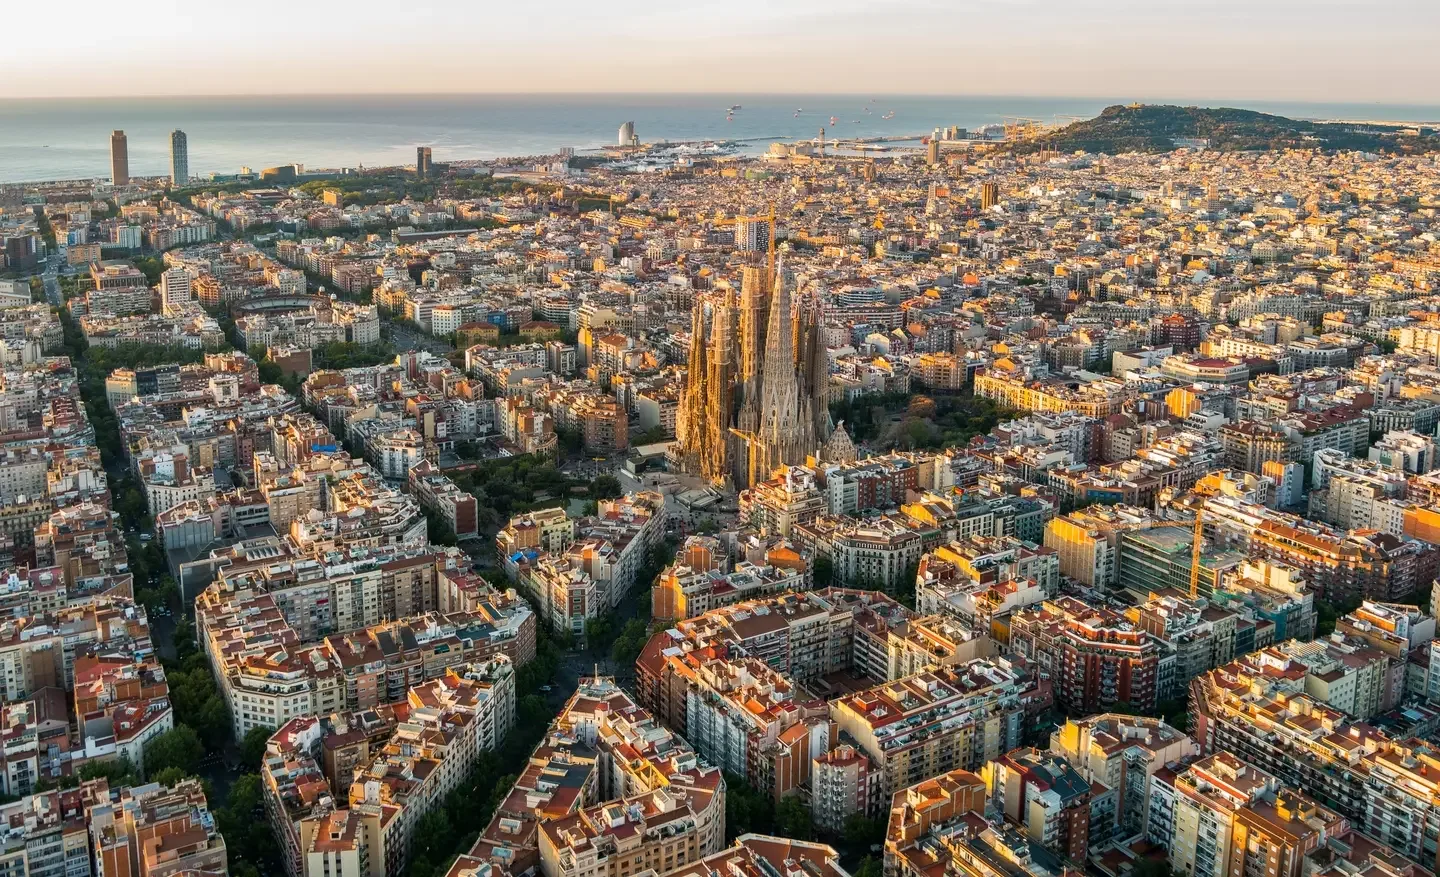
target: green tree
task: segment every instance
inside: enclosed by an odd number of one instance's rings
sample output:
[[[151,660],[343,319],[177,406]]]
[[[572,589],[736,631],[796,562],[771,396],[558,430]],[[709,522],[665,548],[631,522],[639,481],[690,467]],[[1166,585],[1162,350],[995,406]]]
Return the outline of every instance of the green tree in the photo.
[[[623,494],[623,490],[617,477],[607,474],[598,476],[591,481],[590,489],[591,497],[600,500],[617,498]]]
[[[861,861],[859,865],[854,872],[853,877],[883,877],[883,863],[873,855],[866,855]]]
[[[99,761],[88,761],[80,768],[79,778],[83,781],[106,778],[112,788],[139,784],[139,780],[133,764],[125,757],[117,760]]]
[[[79,775],[69,774],[54,778],[42,777],[34,786],[33,791],[38,793],[58,789],[64,790],[77,788],[80,783]]]
[[[658,425],[631,437],[631,445],[646,445],[665,441],[670,437],[663,425]]]
[[[816,589],[831,587],[835,582],[835,572],[833,562],[828,555],[818,554],[814,557],[813,568],[813,581]]]
[[[155,257],[139,256],[132,259],[132,264],[144,274],[149,285],[153,286],[159,283],[161,275],[165,269],[164,261]]]
[[[1130,871],[1130,877],[1176,877],[1176,873],[1168,861],[1163,858],[1140,858],[1132,867]]]
[[[157,772],[153,772],[150,777],[150,781],[168,787],[172,787],[191,775],[185,771],[178,767],[171,766]]]
[[[780,836],[798,840],[811,840],[814,835],[813,819],[810,808],[796,795],[783,797],[775,810],[775,825]]]
[[[422,506],[422,511],[426,519],[428,536],[430,542],[438,545],[453,546],[457,544],[457,537],[453,529],[447,520],[435,510],[429,507]]]
[[[727,839],[732,841],[737,837],[747,833],[774,834],[777,828],[775,808],[770,796],[756,790],[740,777],[726,773],[725,777],[726,785],[726,823]]]
[[[609,614],[592,617],[585,622],[585,633],[586,645],[592,652],[605,650],[612,644],[616,635],[613,618]]]
[[[646,623],[641,619],[637,618],[629,620],[612,645],[610,655],[612,661],[616,666],[621,667],[632,665],[639,656],[649,638],[649,634]]]
[[[192,774],[198,767],[205,754],[205,748],[194,728],[184,724],[179,724],[151,740],[144,748],[145,765],[147,774],[154,773],[173,767]]]
[[[265,755],[268,741],[276,729],[266,726],[251,728],[245,735],[239,744],[242,767],[248,771],[258,771]]]
[[[857,812],[847,817],[843,825],[843,837],[845,841],[853,846],[861,846],[867,849],[873,845],[883,843],[885,838],[886,826],[885,821],[868,818],[864,814]]]

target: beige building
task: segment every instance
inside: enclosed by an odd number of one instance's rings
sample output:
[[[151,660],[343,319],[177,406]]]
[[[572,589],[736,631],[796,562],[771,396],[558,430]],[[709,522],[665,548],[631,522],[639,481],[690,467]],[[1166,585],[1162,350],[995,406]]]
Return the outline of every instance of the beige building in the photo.
[[[1044,544],[1055,551],[1059,558],[1060,574],[1093,587],[1112,586],[1117,581],[1120,535],[1128,531],[1148,528],[1154,525],[1154,516],[1148,510],[1120,505],[1111,506],[1095,505],[1053,519],[1046,524]]]
[[[833,700],[830,704],[831,717],[840,731],[848,733],[876,764],[881,776],[881,795],[886,797],[914,782],[959,768],[972,771],[1020,745],[1025,712],[1021,699],[1034,680],[1003,659],[979,661],[926,672]]]
[[[1111,714],[1103,714],[1080,720],[1070,719],[1051,735],[1049,750],[1065,757],[1082,776],[1093,782],[1099,782],[1118,792],[1117,821],[1122,837],[1143,833],[1148,817],[1151,780],[1166,765],[1196,756],[1199,748],[1189,737],[1157,718]]]

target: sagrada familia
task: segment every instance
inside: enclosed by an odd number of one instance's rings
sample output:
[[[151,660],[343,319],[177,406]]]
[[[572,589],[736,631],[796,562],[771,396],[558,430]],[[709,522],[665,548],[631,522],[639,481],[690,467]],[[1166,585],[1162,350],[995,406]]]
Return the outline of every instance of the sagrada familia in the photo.
[[[828,404],[829,364],[822,334],[819,302],[793,294],[794,281],[786,276],[782,265],[770,267],[746,266],[742,271],[738,307],[733,288],[725,287],[707,299],[697,296],[692,313],[692,336],[684,389],[678,410],[675,461],[681,471],[702,476],[714,484],[744,489],[768,478],[779,467],[803,463],[833,436],[848,442],[842,431],[833,430]]]

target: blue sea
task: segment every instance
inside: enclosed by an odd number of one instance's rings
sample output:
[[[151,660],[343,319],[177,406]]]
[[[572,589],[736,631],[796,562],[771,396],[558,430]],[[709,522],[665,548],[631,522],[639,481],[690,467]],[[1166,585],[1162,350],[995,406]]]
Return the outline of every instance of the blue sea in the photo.
[[[196,175],[298,162],[312,168],[399,165],[412,163],[417,145],[431,145],[435,162],[553,153],[561,147],[590,149],[615,144],[620,123],[632,120],[641,141],[756,138],[753,149],[760,151],[773,139],[814,136],[823,125],[828,137],[921,135],[940,125],[974,128],[1013,116],[1057,123],[1068,116],[1091,117],[1106,106],[1134,99],[851,95],[546,95],[458,95],[186,97],[0,100],[0,182],[109,177],[109,134],[113,128],[127,131],[131,174],[139,176],[168,174],[168,133],[177,127],[188,134],[190,169]],[[1301,118],[1440,121],[1440,107],[1375,104],[1329,104],[1148,98],[1145,102],[1237,106]],[[732,104],[742,105],[727,122],[726,109]]]

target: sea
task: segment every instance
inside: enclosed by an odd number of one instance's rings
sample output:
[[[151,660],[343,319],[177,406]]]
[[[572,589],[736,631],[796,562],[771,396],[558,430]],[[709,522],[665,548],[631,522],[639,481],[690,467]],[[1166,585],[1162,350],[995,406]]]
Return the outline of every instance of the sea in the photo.
[[[569,146],[581,154],[616,143],[621,123],[632,120],[641,142],[734,139],[756,153],[778,139],[811,138],[824,126],[827,138],[922,135],[945,125],[973,129],[1017,116],[1052,123],[1094,116],[1105,107],[1135,99],[956,96],[675,94],[622,95],[399,95],[166,97],[0,100],[0,183],[109,177],[109,133],[117,128],[127,132],[130,170],[135,177],[169,174],[169,131],[179,128],[188,134],[190,172],[197,176],[300,162],[309,169],[413,164],[416,146],[431,146],[434,162],[550,154]],[[1440,120],[1440,106],[1147,99],[1142,102],[1241,107],[1299,118],[1423,122]]]

